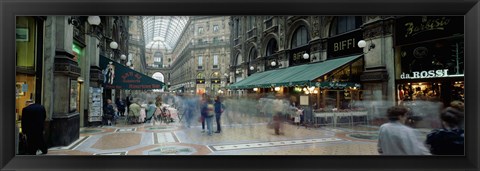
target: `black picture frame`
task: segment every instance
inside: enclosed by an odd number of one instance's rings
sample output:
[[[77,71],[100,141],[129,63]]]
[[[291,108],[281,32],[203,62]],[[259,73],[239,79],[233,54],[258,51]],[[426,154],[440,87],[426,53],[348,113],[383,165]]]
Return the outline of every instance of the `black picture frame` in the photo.
[[[480,17],[480,4],[478,0],[368,0],[364,1],[350,0],[268,0],[261,1],[241,0],[206,0],[202,1],[188,0],[177,0],[173,1],[161,0],[119,0],[97,1],[72,0],[52,1],[40,0],[36,1],[26,0],[0,1],[1,22],[0,65],[1,70],[0,99],[0,170],[7,170],[156,170],[464,170],[480,170],[478,141],[480,136],[480,130],[478,122],[479,104],[478,81],[480,76],[479,71]],[[465,76],[466,90],[466,156],[313,156],[15,156],[15,117],[14,113],[15,83],[15,51],[15,17],[19,15],[43,16],[50,15],[465,15],[465,26],[466,72]]]

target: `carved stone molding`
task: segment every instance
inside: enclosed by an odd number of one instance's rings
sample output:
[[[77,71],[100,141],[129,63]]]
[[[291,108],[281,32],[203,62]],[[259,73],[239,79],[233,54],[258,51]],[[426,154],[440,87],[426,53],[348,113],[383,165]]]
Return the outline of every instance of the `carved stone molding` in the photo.
[[[58,52],[57,50],[57,55],[54,60],[54,72],[64,74],[71,77],[79,77],[81,72],[81,68],[78,66],[77,62],[72,59],[71,57],[66,57],[71,55],[72,54],[68,55],[69,53]]]
[[[392,34],[393,30],[393,26],[394,20],[389,18],[389,19],[384,20],[380,20],[366,24],[363,29],[364,31],[364,38],[367,39],[384,35],[388,35]]]
[[[101,68],[100,68],[96,66],[91,66],[90,71],[90,81],[93,82],[103,82],[103,78]]]
[[[389,78],[388,73],[387,71],[383,70],[376,70],[374,71],[365,71],[360,77],[360,81],[367,82],[379,82],[388,81]]]

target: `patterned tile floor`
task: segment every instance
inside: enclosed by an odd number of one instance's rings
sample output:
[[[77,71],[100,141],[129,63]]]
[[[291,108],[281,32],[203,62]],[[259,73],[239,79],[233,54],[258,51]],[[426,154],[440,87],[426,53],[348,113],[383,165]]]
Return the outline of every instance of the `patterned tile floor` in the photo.
[[[377,128],[364,126],[344,127],[325,127],[308,129],[285,123],[282,129],[282,135],[275,135],[272,129],[267,128],[267,119],[263,118],[227,117],[222,118],[223,125],[221,133],[215,133],[210,136],[202,132],[201,125],[196,121],[188,128],[177,122],[168,124],[147,124],[127,125],[121,120],[114,126],[80,128],[80,138],[66,147],[54,147],[49,149],[48,155],[378,155],[376,145],[376,138]]]

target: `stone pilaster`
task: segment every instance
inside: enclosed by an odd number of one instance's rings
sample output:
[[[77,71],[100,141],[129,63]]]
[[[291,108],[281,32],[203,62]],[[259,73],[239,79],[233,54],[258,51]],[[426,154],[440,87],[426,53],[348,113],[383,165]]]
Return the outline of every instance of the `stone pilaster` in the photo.
[[[370,88],[373,92],[377,92],[372,100],[394,100],[395,94],[394,85],[394,56],[392,30],[393,20],[387,17],[371,16],[366,17],[366,22],[363,26],[363,34],[364,40],[368,43],[364,50],[365,66],[366,69],[359,79],[366,84],[365,88]],[[369,48],[371,43],[375,45],[373,48]]]
[[[51,140],[53,146],[66,146],[73,142],[79,138],[79,114],[78,110],[70,110],[70,94],[71,80],[76,80],[80,75],[81,70],[76,61],[72,59],[74,57],[72,49],[73,39],[73,27],[67,23],[68,16],[60,16],[56,17],[55,52],[54,63],[53,61],[54,73],[54,104],[51,125]]]

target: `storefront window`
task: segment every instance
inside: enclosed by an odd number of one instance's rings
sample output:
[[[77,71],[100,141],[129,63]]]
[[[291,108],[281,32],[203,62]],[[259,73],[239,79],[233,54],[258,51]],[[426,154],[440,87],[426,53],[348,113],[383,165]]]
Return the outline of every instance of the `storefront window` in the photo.
[[[36,68],[35,64],[36,44],[36,27],[37,27],[35,18],[31,17],[16,17],[16,80],[16,110],[17,120],[20,120],[22,115],[22,110],[26,105],[26,100],[35,100],[36,92],[35,94],[36,86]]]
[[[463,76],[464,72],[464,48],[463,37],[460,38],[439,40],[432,42],[401,47],[401,72],[397,74],[397,78],[404,79],[436,78],[440,77]]]

